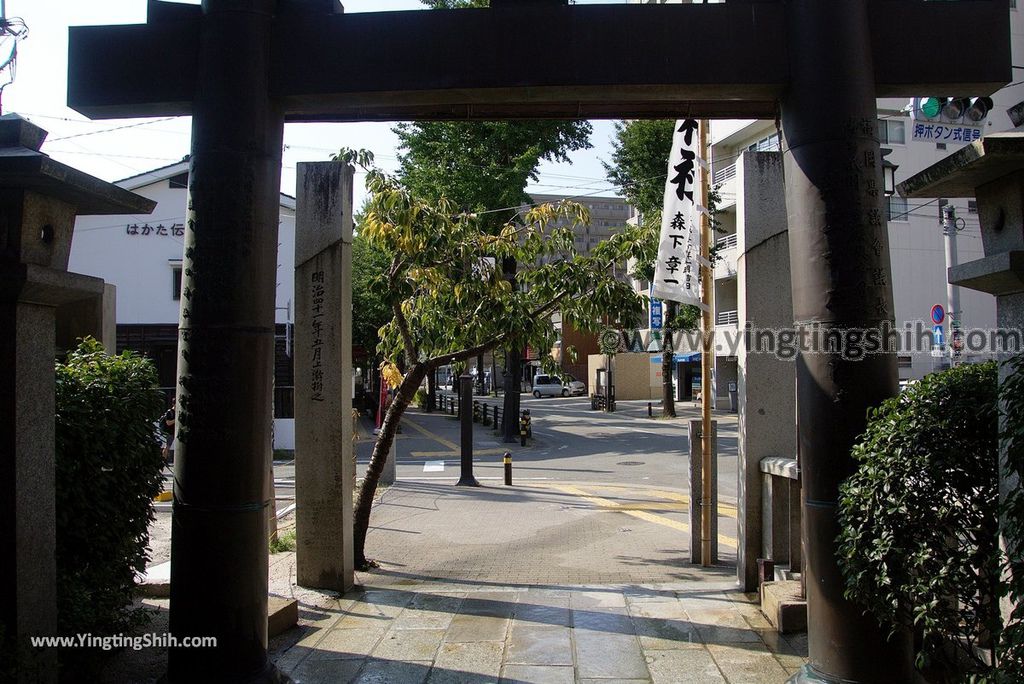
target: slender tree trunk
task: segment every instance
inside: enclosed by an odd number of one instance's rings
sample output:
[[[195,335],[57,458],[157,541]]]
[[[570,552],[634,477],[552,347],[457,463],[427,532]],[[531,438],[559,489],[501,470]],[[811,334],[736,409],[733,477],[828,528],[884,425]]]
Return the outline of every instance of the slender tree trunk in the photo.
[[[671,418],[677,417],[674,405],[675,401],[673,377],[674,365],[674,350],[672,334],[669,323],[675,318],[678,306],[676,302],[666,301],[666,306],[662,367],[662,387],[663,391],[662,406],[662,417]]]
[[[502,434],[504,443],[510,443],[519,441],[519,424],[521,380],[522,375],[521,366],[521,356],[519,350],[510,348],[507,352],[506,361],[506,370],[502,416]],[[513,289],[517,289],[516,280],[517,263],[515,258],[504,258],[502,264],[503,275],[512,285]]]
[[[477,372],[475,384],[475,394],[480,395],[484,394],[484,356],[482,353],[477,356]]]
[[[520,393],[521,385],[521,358],[519,350],[510,349],[507,356],[508,360],[506,370],[502,419],[502,425],[503,443],[519,442],[519,430]]]
[[[491,390],[496,398],[498,395],[498,378],[496,360],[496,356],[492,350],[491,357]]]
[[[354,514],[354,556],[356,569],[366,570],[369,566],[365,553],[365,544],[372,504],[381,474],[394,440],[401,417],[411,402],[417,389],[431,369],[427,364],[418,363],[413,366],[400,385],[393,402],[386,412],[370,461],[365,477],[358,491]]]

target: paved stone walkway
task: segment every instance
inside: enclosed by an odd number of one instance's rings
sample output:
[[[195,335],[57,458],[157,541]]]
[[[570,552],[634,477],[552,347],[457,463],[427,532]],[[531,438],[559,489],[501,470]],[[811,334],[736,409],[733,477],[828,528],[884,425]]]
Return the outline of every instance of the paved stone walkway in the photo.
[[[689,564],[684,506],[677,491],[581,483],[536,483],[516,487],[456,488],[449,482],[401,481],[386,492],[374,511],[366,552],[382,563],[378,571],[356,574],[361,588],[340,598],[295,586],[294,553],[272,556],[271,591],[300,599],[300,626],[271,642],[271,653],[279,668],[298,682],[341,682],[413,684],[424,682],[582,683],[586,682],[773,683],[783,682],[803,664],[807,639],[780,637],[761,615],[755,596],[735,591],[735,568],[728,564],[706,569]]]
[[[276,647],[277,666],[297,682],[479,683],[484,682],[532,683],[663,682],[673,684],[731,682],[783,682],[804,662],[805,638],[783,638],[772,630],[749,595],[733,592],[730,573],[711,569],[700,580],[658,585],[531,586],[492,585],[482,582],[413,582],[384,586],[372,585],[325,604],[315,618]]]

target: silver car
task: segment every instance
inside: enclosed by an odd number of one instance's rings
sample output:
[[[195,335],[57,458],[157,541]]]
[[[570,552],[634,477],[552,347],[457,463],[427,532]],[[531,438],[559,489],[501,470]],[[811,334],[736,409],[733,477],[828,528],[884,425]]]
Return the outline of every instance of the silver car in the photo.
[[[537,398],[544,396],[568,396],[570,391],[568,387],[563,387],[561,380],[556,376],[544,374],[539,374],[534,377],[533,384],[533,396]]]

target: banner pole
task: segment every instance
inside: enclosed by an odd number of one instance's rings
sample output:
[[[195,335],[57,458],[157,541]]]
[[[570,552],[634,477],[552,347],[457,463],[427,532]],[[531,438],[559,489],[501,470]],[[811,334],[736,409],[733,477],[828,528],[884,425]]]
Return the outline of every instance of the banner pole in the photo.
[[[701,241],[700,252],[705,264],[701,269],[702,334],[701,377],[702,439],[701,560],[702,567],[712,566],[712,516],[718,515],[712,490],[712,437],[711,414],[712,372],[714,325],[712,310],[713,294],[713,269],[710,265],[711,223],[709,213],[701,212]],[[705,162],[710,163],[708,151],[708,119],[700,121],[700,153]],[[701,205],[707,209],[709,200],[709,166],[701,175]]]

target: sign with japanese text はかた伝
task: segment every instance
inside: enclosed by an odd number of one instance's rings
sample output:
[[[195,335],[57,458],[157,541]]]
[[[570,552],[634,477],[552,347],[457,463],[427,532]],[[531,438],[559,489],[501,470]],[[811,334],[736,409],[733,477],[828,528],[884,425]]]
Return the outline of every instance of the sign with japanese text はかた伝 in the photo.
[[[154,226],[145,223],[143,224],[126,224],[126,235],[131,236],[163,236],[180,237],[184,236],[184,224],[180,223],[174,223],[168,226],[161,224]]]

